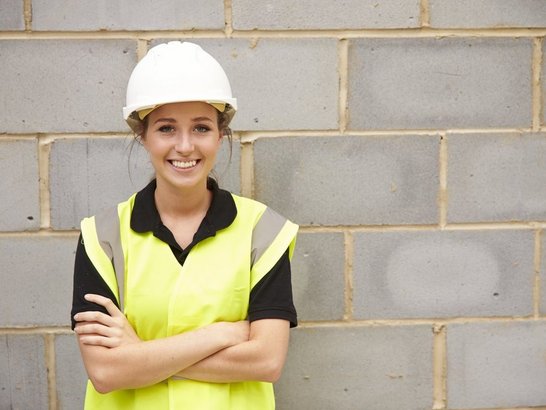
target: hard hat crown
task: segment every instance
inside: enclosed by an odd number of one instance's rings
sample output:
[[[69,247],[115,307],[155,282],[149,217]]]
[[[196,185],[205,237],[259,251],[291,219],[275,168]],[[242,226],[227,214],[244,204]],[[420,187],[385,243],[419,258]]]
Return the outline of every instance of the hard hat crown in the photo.
[[[126,105],[123,109],[123,117],[133,129],[136,113],[164,104],[177,102],[200,101],[212,104],[216,107],[226,105],[227,109],[226,113],[231,120],[237,108],[237,100],[233,98],[229,81],[225,72],[219,63],[199,46],[188,42],[173,41],[153,47],[135,67],[129,79],[126,97]]]

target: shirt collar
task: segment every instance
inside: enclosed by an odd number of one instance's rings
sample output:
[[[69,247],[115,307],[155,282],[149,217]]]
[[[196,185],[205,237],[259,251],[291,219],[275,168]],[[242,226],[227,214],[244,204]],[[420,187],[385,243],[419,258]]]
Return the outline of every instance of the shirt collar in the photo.
[[[210,236],[214,236],[216,232],[231,225],[237,214],[236,205],[230,192],[220,189],[215,179],[209,178],[207,182],[207,187],[212,193],[212,199],[211,204],[199,228],[194,237],[195,243]],[[130,226],[137,233],[153,232],[154,235],[162,239],[162,233],[166,228],[162,222],[155,203],[155,198],[156,180],[154,179],[142,190],[137,192],[132,212]]]

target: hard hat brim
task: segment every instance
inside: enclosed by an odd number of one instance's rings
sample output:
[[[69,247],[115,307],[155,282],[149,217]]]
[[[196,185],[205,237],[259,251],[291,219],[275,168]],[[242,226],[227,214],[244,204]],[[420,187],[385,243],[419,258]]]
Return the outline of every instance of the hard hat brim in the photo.
[[[155,104],[150,107],[139,108],[138,110],[134,110],[125,118],[127,106],[123,108],[125,120],[134,133],[138,133],[142,132],[141,128],[145,116],[141,118],[138,113],[144,110],[149,110],[147,115],[156,108],[162,105],[173,103],[184,102],[203,102],[212,105],[216,110],[225,114],[228,120],[227,125],[231,122],[236,112],[236,108],[231,104],[224,101],[207,101],[192,100],[188,101],[176,101],[168,102],[161,104]],[[224,104],[225,106],[224,111],[219,110],[215,105]],[[235,98],[231,99],[235,104],[237,103]]]

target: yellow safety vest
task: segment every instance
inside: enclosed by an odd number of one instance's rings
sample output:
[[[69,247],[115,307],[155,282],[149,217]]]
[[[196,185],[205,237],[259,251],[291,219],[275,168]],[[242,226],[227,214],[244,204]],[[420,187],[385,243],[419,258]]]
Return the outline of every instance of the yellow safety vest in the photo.
[[[250,291],[273,267],[288,248],[292,258],[298,227],[261,203],[232,194],[237,208],[237,215],[230,226],[196,244],[181,267],[168,245],[149,232],[137,233],[129,227],[136,194],[125,202],[97,216],[84,219],[80,225],[86,251],[91,261],[117,298],[126,316],[138,335],[143,340],[162,338],[193,330],[214,322],[244,320],[247,316]],[[100,395],[88,381],[85,404],[87,410],[131,409],[138,410],[162,409],[193,410],[266,410],[275,408],[273,388],[271,383],[253,381],[230,383],[211,383],[171,378],[160,383],[143,388],[117,391]]]

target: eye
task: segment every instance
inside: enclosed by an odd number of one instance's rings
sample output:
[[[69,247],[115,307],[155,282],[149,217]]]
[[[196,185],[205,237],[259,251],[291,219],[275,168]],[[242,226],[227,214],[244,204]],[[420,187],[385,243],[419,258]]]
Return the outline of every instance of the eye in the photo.
[[[158,128],[158,130],[159,132],[164,133],[172,133],[174,131],[174,127],[173,127],[170,125],[164,125]]]
[[[198,133],[205,133],[209,131],[210,131],[210,127],[209,127],[205,125],[198,125],[194,127],[194,130]]]

